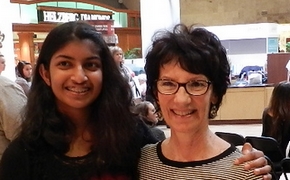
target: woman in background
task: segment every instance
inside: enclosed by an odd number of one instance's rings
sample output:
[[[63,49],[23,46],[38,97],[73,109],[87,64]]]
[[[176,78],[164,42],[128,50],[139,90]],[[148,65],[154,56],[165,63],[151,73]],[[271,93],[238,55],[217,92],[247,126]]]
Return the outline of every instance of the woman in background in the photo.
[[[147,101],[143,101],[135,106],[134,109],[134,113],[138,114],[147,125],[150,129],[154,136],[160,141],[164,140],[165,139],[165,135],[163,131],[160,129],[156,127],[156,125],[158,122],[158,117],[154,106],[151,102]]]
[[[19,61],[16,67],[16,77],[17,75],[15,82],[20,85],[23,89],[27,96],[30,89],[32,77],[32,67],[31,63],[24,61]]]
[[[128,66],[124,65],[124,54],[122,48],[121,48],[118,46],[111,46],[110,49],[112,55],[114,59],[117,66],[125,79],[126,79],[130,86],[133,94],[133,103],[135,104],[139,104],[137,103],[141,102],[141,95],[138,84],[134,79],[135,74],[134,73]]]
[[[290,140],[290,83],[286,82],[281,82],[275,86],[273,90],[269,105],[268,107],[264,109],[262,117],[263,128],[262,129],[262,136],[268,136],[272,137],[277,140],[280,146],[281,151],[286,155],[286,154],[290,155],[286,152],[287,146]]]

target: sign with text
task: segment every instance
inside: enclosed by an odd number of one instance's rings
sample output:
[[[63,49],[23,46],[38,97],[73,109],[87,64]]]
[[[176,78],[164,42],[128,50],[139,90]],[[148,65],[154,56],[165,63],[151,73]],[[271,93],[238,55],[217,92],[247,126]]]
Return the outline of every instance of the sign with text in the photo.
[[[41,22],[52,22],[57,23],[82,20],[84,21],[91,20],[111,20],[113,16],[101,14],[91,14],[83,13],[65,12],[54,11],[42,10],[38,10],[38,21]]]

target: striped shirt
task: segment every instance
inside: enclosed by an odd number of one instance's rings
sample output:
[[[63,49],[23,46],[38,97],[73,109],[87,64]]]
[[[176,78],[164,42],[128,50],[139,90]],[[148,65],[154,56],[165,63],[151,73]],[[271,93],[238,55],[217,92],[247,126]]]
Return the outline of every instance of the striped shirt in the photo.
[[[245,165],[234,165],[233,162],[235,159],[241,156],[241,153],[236,147],[232,146],[219,155],[209,159],[199,161],[185,162],[178,162],[167,159],[162,153],[161,148],[161,142],[157,143],[148,145],[143,148],[139,165],[140,176],[140,180],[180,180],[184,179],[189,180],[208,180],[212,179],[227,180],[251,180],[262,179],[262,176],[255,176],[252,170],[248,171],[243,169]]]

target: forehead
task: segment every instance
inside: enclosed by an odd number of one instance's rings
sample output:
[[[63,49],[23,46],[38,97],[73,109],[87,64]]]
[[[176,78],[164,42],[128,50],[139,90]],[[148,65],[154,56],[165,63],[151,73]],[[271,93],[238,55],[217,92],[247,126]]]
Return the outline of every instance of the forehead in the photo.
[[[197,78],[205,78],[207,77],[203,74],[197,74],[190,72],[189,72],[183,68],[182,67],[177,61],[171,61],[167,63],[162,65],[160,68],[160,72],[159,76],[163,78],[167,78],[166,77],[170,78],[174,80],[183,80],[184,78],[188,79]]]
[[[28,64],[24,65],[24,68],[28,69],[29,68],[30,69],[32,67],[31,64]]]
[[[85,39],[81,40],[77,39],[78,40],[74,40],[67,43],[57,51],[53,54],[53,58],[54,57],[58,55],[63,53],[68,54],[72,56],[82,55],[89,54],[98,54],[99,52],[99,48],[94,42],[89,39]]]

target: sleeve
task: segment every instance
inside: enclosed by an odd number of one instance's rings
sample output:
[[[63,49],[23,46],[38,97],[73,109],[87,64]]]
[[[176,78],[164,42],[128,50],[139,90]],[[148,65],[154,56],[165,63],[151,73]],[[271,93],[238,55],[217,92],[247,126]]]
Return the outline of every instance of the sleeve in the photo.
[[[26,96],[28,95],[30,88],[30,86],[26,80],[22,78],[17,78],[15,82],[21,86]]]
[[[20,145],[20,141],[13,141],[8,147],[5,151],[0,162],[0,179],[3,180],[29,180],[29,173],[28,158],[28,154],[24,147]]]
[[[1,127],[0,127],[4,134],[7,139],[11,141],[14,137],[21,123],[21,115],[23,107],[25,106],[27,102],[27,98],[20,86],[16,84],[12,84],[5,86],[2,91],[1,89],[0,111],[0,119]]]

